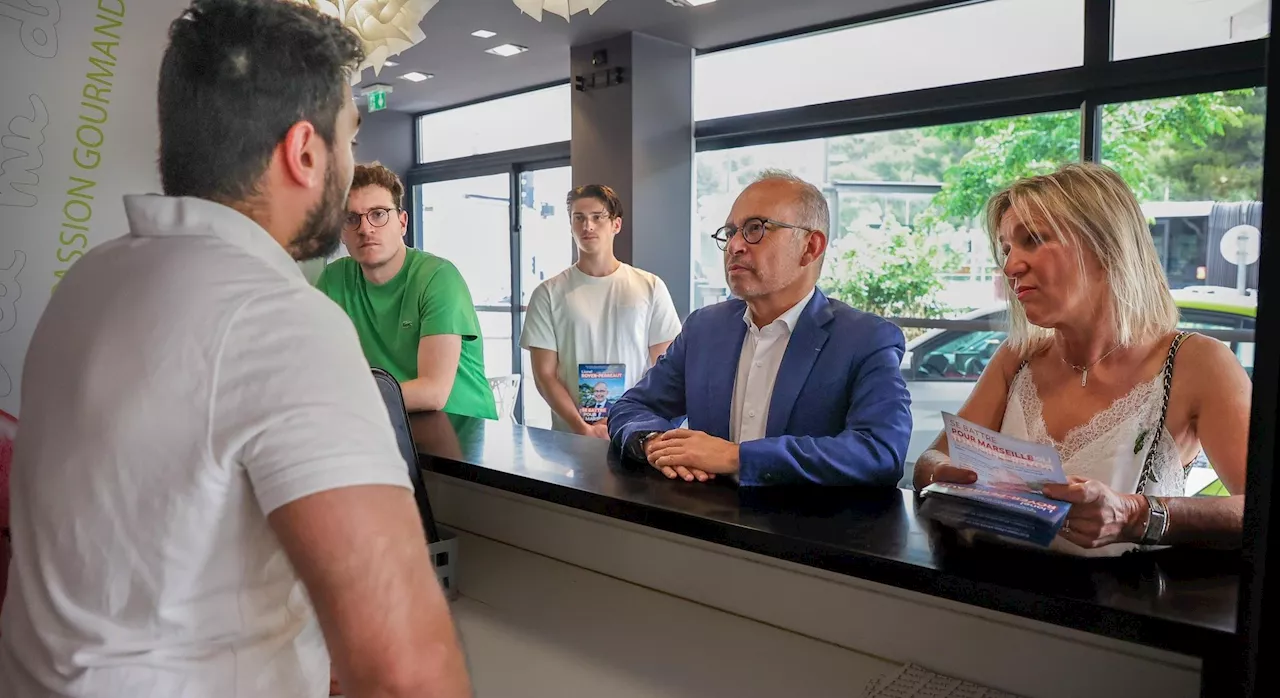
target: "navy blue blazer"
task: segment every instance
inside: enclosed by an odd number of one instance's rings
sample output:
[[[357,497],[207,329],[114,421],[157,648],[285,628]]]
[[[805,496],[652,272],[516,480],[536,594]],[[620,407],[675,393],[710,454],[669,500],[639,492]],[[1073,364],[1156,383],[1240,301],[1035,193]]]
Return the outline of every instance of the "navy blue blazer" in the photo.
[[[859,311],[816,291],[798,320],[783,357],[770,402],[765,438],[740,444],[739,483],[745,486],[787,484],[863,485],[893,487],[901,480],[912,424],[909,393],[899,370],[906,345],[898,327],[875,315]],[[624,449],[637,432],[669,430],[673,421],[686,414],[691,428],[729,441],[731,408],[739,359],[747,332],[744,301],[734,299],[693,312],[664,356],[610,409],[608,427],[613,445]]]

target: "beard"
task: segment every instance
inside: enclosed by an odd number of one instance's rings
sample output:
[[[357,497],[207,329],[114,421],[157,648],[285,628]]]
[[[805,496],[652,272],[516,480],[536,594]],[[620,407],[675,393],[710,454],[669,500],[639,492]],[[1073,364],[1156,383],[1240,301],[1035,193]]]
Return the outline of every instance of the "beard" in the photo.
[[[328,257],[337,250],[346,213],[345,203],[350,182],[345,185],[337,176],[337,168],[333,166],[333,154],[330,152],[329,165],[326,171],[324,192],[320,200],[309,212],[298,234],[289,246],[289,252],[296,262]]]

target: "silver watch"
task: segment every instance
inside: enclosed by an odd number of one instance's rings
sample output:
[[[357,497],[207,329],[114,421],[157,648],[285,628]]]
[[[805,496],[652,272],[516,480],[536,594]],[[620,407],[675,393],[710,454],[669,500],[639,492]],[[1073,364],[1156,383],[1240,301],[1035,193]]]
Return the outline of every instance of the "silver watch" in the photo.
[[[1164,504],[1156,497],[1149,495],[1145,495],[1149,509],[1147,521],[1144,533],[1140,542],[1144,545],[1158,545],[1167,531],[1168,525],[1168,512]]]

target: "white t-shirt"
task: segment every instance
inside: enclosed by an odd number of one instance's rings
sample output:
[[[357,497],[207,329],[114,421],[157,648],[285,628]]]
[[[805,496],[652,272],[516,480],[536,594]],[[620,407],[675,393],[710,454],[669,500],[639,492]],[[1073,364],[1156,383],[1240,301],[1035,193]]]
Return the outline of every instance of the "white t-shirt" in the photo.
[[[75,696],[254,698],[327,695],[330,660],[311,605],[266,517],[271,511],[312,493],[364,483],[411,487],[383,404],[349,320],[335,304],[309,286],[295,262],[262,228],[234,210],[203,200],[143,196],[124,199],[132,234],[100,246],[80,259],[62,281],[39,323],[28,352],[12,483],[13,558],[0,628],[0,694],[8,698]]]
[[[574,265],[538,286],[531,295],[521,337],[522,348],[555,350],[558,354],[561,380],[577,403],[584,365],[622,364],[625,374],[618,379],[606,379],[609,401],[616,400],[622,392],[634,385],[651,365],[649,351],[651,346],[672,341],[680,332],[680,321],[665,283],[654,274],[621,263],[615,272],[605,277],[593,277],[583,273]],[[553,429],[569,431],[569,425],[552,411]],[[594,378],[585,378],[588,384],[596,383]]]

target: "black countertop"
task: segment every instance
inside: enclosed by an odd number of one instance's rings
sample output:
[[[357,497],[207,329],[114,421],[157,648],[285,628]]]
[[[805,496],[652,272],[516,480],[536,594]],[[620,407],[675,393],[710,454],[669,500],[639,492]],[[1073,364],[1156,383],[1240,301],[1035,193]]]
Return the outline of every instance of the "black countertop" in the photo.
[[[917,515],[915,495],[909,491],[844,488],[738,488],[723,478],[706,484],[669,480],[651,468],[622,463],[605,441],[510,424],[435,413],[413,415],[412,430],[425,470],[573,508],[846,575],[1102,635],[1197,656],[1218,652],[1235,642],[1240,557],[1234,553],[1174,550],[1102,560],[1083,560],[993,546],[963,544],[949,531]]]

